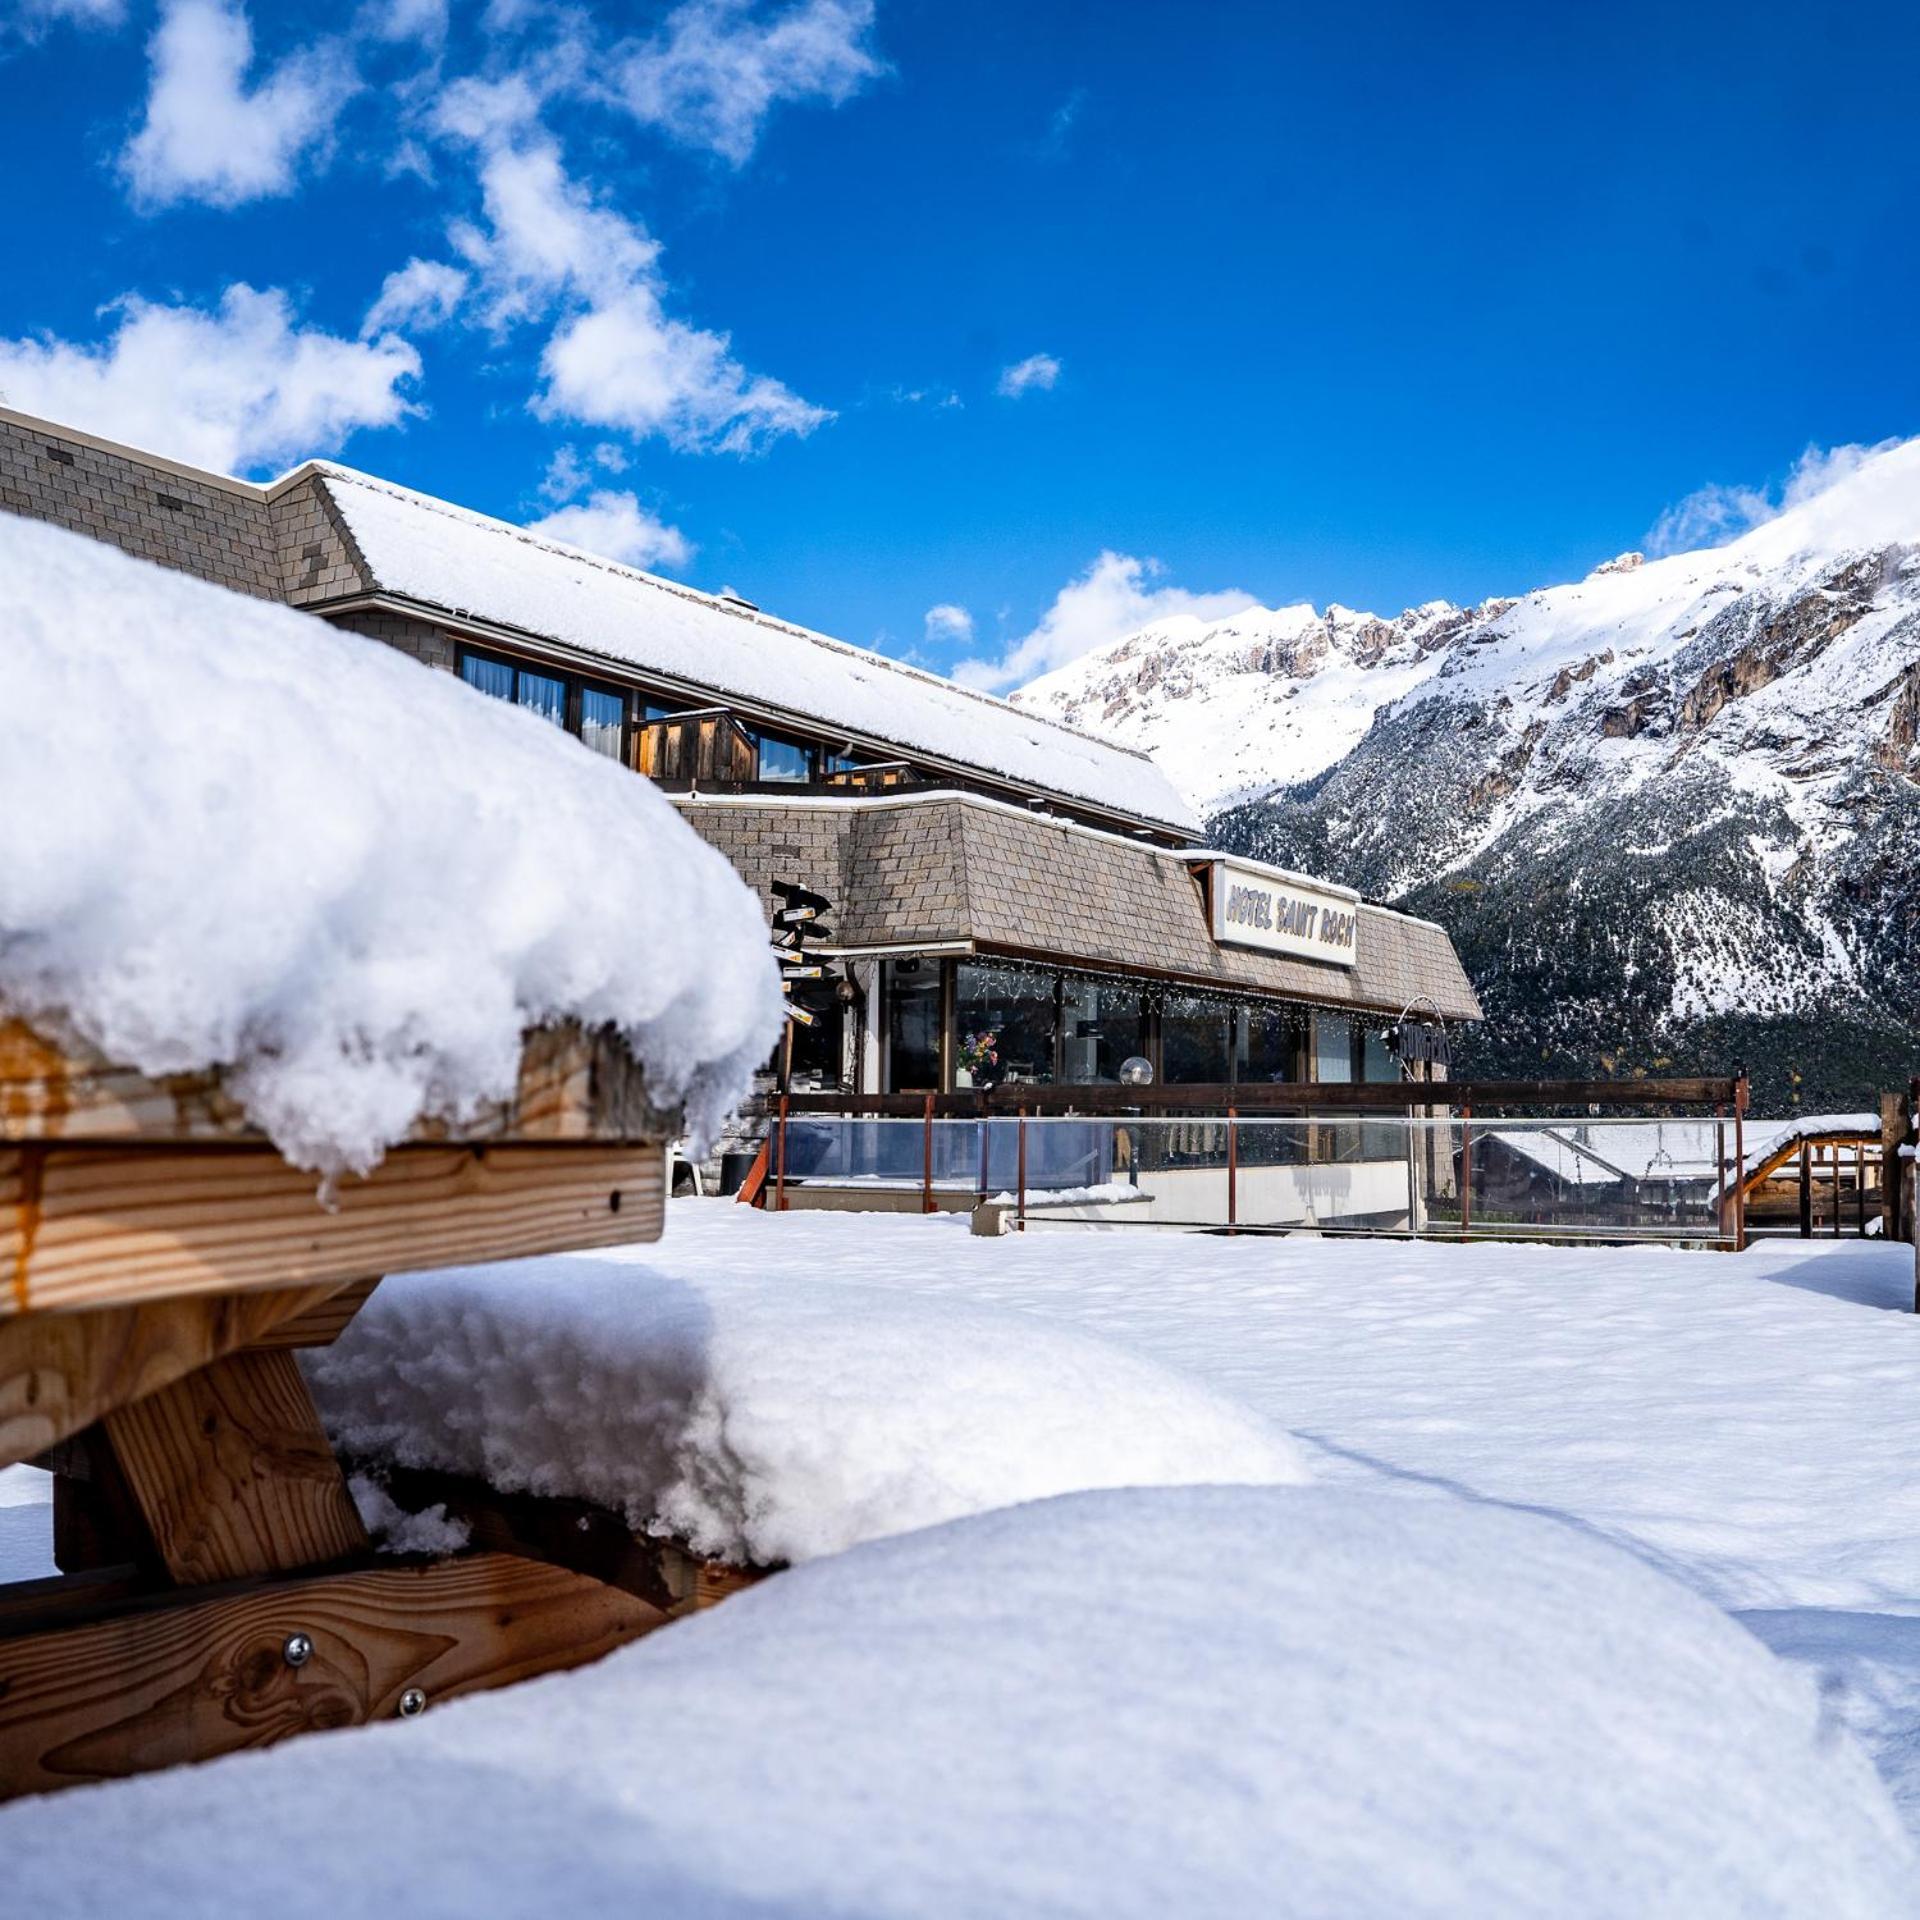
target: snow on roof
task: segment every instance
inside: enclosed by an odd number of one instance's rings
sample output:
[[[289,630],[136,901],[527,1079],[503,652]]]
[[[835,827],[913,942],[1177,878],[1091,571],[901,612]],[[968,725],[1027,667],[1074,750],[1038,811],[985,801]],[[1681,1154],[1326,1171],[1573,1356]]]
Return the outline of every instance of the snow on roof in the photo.
[[[49,1919],[119,1912],[165,1920],[236,1911],[300,1920],[403,1911],[413,1920],[647,1912],[725,1920],[832,1914],[876,1920],[1255,1914],[1596,1919],[1659,1914],[1701,1920],[1876,1920],[1910,1910],[1914,1859],[1890,1800],[1831,1697],[1708,1601],[1587,1529],[1494,1502],[1332,1488],[1140,1488],[1065,1496],[865,1545],[783,1574],[581,1668],[369,1726],[0,1808],[0,1847],[12,1909]]]
[[[778,1029],[780,1000],[759,905],[722,856],[703,844],[653,787],[534,717],[311,616],[230,592],[48,525],[0,513],[0,648],[9,738],[0,759],[0,816],[17,824],[0,871],[0,1009],[150,1073],[226,1068],[229,1089],[291,1160],[328,1171],[364,1170],[423,1116],[451,1119],[513,1091],[523,1029],[560,1018],[619,1027],[633,1044],[662,1107],[684,1098],[694,1131],[709,1130],[744,1090]]]
[[[321,475],[380,589],[628,662],[635,667],[794,714],[815,723],[1132,816],[1191,829],[1192,811],[1153,761],[904,664],[331,463],[306,468]]]
[[[1065,1491],[1137,1484],[1297,1484],[1309,1477],[1297,1445],[1281,1427],[1172,1367],[1094,1333],[1002,1307],[821,1278],[784,1266],[690,1277],[630,1262],[569,1256],[415,1275],[378,1291],[337,1344],[308,1363],[317,1401],[337,1443],[359,1457],[485,1477],[504,1489],[588,1498],[718,1556],[764,1564],[815,1558],[866,1540]]]

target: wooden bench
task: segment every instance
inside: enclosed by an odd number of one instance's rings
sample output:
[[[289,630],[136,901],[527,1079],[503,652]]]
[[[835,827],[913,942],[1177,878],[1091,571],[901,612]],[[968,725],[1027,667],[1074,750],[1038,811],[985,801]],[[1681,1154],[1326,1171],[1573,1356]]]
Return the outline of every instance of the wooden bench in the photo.
[[[651,1240],[663,1229],[667,1153],[679,1116],[652,1107],[640,1068],[617,1038],[564,1026],[527,1035],[515,1096],[460,1128],[420,1127],[364,1179],[344,1178],[328,1193],[250,1128],[217,1073],[151,1078],[0,1021],[0,1467],[33,1460],[53,1470],[56,1579],[0,1588],[0,1798],[263,1746],[298,1731],[415,1713],[442,1699],[591,1659],[730,1589],[740,1577],[631,1534],[614,1518],[507,1500],[450,1481],[444,1490],[473,1532],[470,1550],[438,1561],[375,1555],[300,1373],[295,1350],[334,1341],[385,1275],[430,1267]],[[427,1505],[433,1482],[413,1475],[409,1494]]]

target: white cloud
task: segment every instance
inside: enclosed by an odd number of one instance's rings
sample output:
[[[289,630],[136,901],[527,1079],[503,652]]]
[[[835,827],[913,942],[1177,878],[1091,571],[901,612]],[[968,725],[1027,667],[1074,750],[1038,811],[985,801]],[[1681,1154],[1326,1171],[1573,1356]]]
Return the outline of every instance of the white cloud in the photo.
[[[529,531],[631,566],[680,570],[690,562],[696,549],[684,534],[641,505],[632,492],[593,491],[585,501],[565,506],[527,525]]]
[[[942,603],[929,608],[924,617],[924,635],[929,645],[970,644],[974,636],[974,621],[968,609],[953,603]]]
[[[107,340],[89,346],[47,337],[0,341],[0,401],[220,472],[244,473],[334,451],[357,428],[393,425],[415,410],[401,389],[421,371],[418,354],[393,334],[358,342],[296,325],[285,292],[230,285],[216,309],[157,305],[132,295],[114,304],[115,328]]]
[[[996,390],[1002,397],[1016,398],[1034,389],[1045,391],[1054,389],[1062,369],[1062,361],[1049,354],[1037,353],[1003,369],[999,377]]]
[[[471,284],[466,273],[448,264],[415,258],[386,277],[360,328],[363,338],[400,326],[422,331],[442,324],[451,318]]]
[[[10,28],[29,39],[37,39],[43,30],[52,25],[71,25],[86,29],[114,29],[124,24],[127,12],[126,0],[12,0],[11,5],[0,9],[0,33]]]
[[[449,11],[448,0],[370,0],[359,15],[361,29],[373,37],[392,42],[417,41],[429,47],[439,47],[446,38]]]
[[[883,68],[867,42],[875,11],[870,0],[807,0],[760,15],[744,0],[684,0],[650,38],[624,51],[614,73],[614,89],[630,112],[687,144],[708,148],[739,166],[750,156],[768,112],[781,101],[820,100],[839,106]]]
[[[580,457],[576,448],[570,444],[563,444],[553,454],[539,491],[548,498],[558,501],[570,499],[589,484],[590,470]]]
[[[480,278],[485,311],[496,328],[558,311],[562,315],[541,356],[544,385],[531,402],[535,414],[662,437],[681,450],[749,451],[782,434],[807,434],[833,416],[768,376],[751,374],[731,353],[729,337],[668,316],[657,244],[639,224],[598,200],[565,172],[557,145],[539,135],[492,145],[480,169],[487,226],[459,225],[451,237]]]
[[[953,676],[964,684],[988,690],[1018,685],[1144,628],[1183,614],[1216,621],[1256,603],[1253,596],[1237,591],[1194,593],[1174,586],[1152,584],[1165,572],[1160,562],[1107,551],[1103,551],[1084,573],[1062,589],[1034,629],[1011,646],[998,661],[975,659],[960,664]]]
[[[593,445],[587,458],[571,443],[560,445],[551,458],[539,491],[549,499],[561,502],[572,498],[591,485],[594,467],[613,474],[623,473],[630,463],[624,450],[614,443],[604,442]]]
[[[1666,509],[1642,542],[1653,557],[1721,545],[1823,494],[1852,475],[1867,460],[1899,443],[1892,439],[1874,445],[1848,444],[1829,449],[1809,446],[1797,460],[1779,489],[1711,483]]]
[[[249,90],[246,80],[254,59],[251,28],[244,7],[221,0],[168,0],[149,46],[152,74],[144,122],[123,151],[120,164],[137,203],[151,208],[194,199],[225,208],[292,190],[300,162],[315,154],[324,162],[335,118],[359,85],[350,56],[339,42],[322,43],[286,57]]]
[[[728,337],[667,318],[654,287],[640,282],[616,298],[563,323],[550,340],[540,363],[547,385],[534,404],[537,414],[617,427],[639,435],[659,434],[678,449],[746,453],[781,435],[805,436],[832,416],[771,377],[751,374],[730,354]]]

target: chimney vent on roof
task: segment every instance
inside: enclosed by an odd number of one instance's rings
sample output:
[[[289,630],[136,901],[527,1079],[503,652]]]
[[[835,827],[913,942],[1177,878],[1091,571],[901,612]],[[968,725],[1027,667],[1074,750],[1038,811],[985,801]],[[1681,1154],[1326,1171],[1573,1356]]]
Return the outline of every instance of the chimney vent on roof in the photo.
[[[760,609],[757,604],[749,600],[729,586],[722,588],[716,597],[723,604],[729,605],[745,611],[757,613]]]

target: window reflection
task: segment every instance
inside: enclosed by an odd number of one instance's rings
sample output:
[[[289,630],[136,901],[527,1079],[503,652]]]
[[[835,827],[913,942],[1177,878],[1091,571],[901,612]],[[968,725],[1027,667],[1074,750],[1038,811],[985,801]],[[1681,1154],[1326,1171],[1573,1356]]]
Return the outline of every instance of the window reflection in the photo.
[[[801,743],[773,735],[763,734],[758,737],[757,777],[762,781],[804,783],[811,778],[811,750]]]

